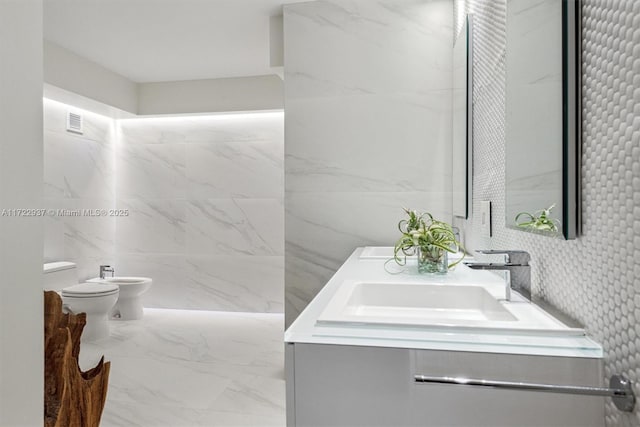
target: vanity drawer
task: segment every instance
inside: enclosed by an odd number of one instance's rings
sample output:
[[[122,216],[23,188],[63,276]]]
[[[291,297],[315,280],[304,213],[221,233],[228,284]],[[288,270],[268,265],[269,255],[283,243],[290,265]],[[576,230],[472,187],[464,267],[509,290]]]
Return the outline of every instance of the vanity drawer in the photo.
[[[419,383],[414,381],[411,392],[413,425],[495,427],[500,426],[537,427],[546,426],[569,427],[600,427],[604,425],[604,398],[533,391],[501,389],[468,385]],[[582,386],[601,386],[602,377],[602,359],[463,352],[443,351],[409,350],[412,354],[411,360],[413,374],[434,377],[447,377],[514,382]]]
[[[602,377],[601,359],[535,356],[336,345],[295,343],[286,346],[288,426],[400,426],[535,427],[595,427],[604,425],[604,398],[553,394],[540,392],[503,390],[470,386],[416,383],[414,377],[418,374],[433,376],[464,377],[497,380],[572,385],[599,385]]]

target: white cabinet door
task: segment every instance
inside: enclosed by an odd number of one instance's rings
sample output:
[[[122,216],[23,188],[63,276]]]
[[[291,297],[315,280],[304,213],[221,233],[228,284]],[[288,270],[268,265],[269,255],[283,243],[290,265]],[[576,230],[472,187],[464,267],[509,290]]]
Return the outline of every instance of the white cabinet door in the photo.
[[[421,384],[414,381],[414,374],[437,376],[460,376],[472,378],[574,385],[598,385],[603,372],[600,359],[582,359],[478,353],[310,344],[287,345],[287,385],[288,425],[301,427],[360,426],[401,426],[532,427],[600,427],[604,425],[604,398],[552,394],[537,392],[500,390],[469,386]]]
[[[337,426],[363,427],[386,426],[408,426],[410,418],[410,405],[411,380],[409,376],[410,354],[407,350],[401,349],[303,344],[295,344],[294,355],[295,423],[291,423],[290,414],[287,424],[302,427],[320,426],[324,427]],[[290,399],[287,404],[292,405]]]

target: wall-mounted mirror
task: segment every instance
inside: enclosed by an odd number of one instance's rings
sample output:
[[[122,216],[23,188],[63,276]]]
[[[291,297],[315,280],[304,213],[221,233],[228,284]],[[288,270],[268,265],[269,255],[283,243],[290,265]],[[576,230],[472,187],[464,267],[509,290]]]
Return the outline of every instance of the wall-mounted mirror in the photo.
[[[579,199],[577,168],[579,145],[579,74],[577,70],[579,50],[576,45],[578,26],[576,0],[507,0],[506,100],[506,225],[511,228],[569,239],[576,238],[579,228]]]
[[[453,49],[453,85],[452,98],[453,114],[452,174],[453,216],[467,218],[471,209],[472,193],[472,107],[473,103],[472,94],[473,83],[472,79],[473,75],[472,71],[473,65],[472,57],[473,49],[472,38],[473,19],[472,15],[468,15],[461,31],[455,41]]]

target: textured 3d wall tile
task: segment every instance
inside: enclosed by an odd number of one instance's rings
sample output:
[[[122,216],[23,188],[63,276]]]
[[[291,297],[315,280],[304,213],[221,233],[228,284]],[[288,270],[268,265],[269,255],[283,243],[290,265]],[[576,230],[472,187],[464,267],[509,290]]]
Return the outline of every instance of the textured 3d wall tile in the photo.
[[[584,0],[582,11],[582,49],[583,105],[582,188],[583,236],[573,241],[556,240],[505,228],[505,185],[504,181],[505,125],[504,117],[506,0],[466,0],[465,4],[455,3],[454,18],[460,6],[475,15],[474,100],[474,217],[478,217],[477,208],[480,200],[491,200],[494,205],[494,238],[482,238],[477,220],[462,222],[469,248],[524,249],[532,254],[534,291],[585,325],[591,335],[603,345],[605,353],[605,378],[615,373],[623,373],[637,384],[640,377],[640,82],[640,2],[631,0]],[[606,405],[606,426],[640,426],[640,406],[633,415],[619,412],[608,399]]]

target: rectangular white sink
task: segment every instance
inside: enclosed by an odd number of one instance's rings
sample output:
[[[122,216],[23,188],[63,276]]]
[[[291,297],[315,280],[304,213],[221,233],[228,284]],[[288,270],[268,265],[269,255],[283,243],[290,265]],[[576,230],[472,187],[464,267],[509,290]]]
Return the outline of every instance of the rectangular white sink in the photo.
[[[359,257],[359,259],[364,260],[387,259],[393,258],[394,254],[394,247],[374,246],[368,246],[363,248],[362,252]],[[448,260],[454,260],[458,259],[462,257],[462,253],[460,252],[454,254],[448,253]],[[468,259],[471,257],[468,256],[464,259]]]
[[[355,281],[344,281],[317,319],[317,324],[347,324],[407,327],[422,327],[432,329],[442,329],[469,330],[496,333],[506,333],[556,335],[584,335],[584,330],[568,327],[533,304],[525,302],[512,302],[496,300],[483,286],[412,283],[398,283]]]
[[[343,313],[351,316],[370,317],[387,317],[402,318],[454,323],[487,320],[515,321],[517,319],[483,288],[476,286],[456,286],[399,284],[393,285],[393,292],[389,292],[390,285],[382,283],[356,283],[344,307]]]

